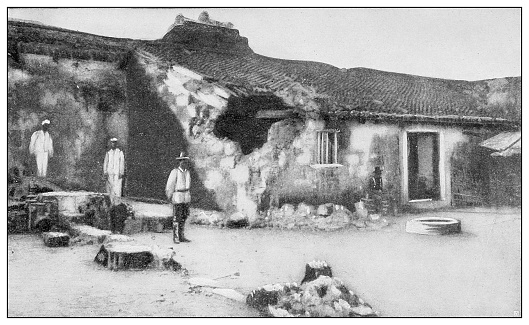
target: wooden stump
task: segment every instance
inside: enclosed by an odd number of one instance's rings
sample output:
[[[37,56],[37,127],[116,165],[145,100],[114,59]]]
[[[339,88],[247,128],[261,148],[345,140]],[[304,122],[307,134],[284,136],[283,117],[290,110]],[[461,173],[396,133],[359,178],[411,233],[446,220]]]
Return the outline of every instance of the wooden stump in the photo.
[[[45,245],[49,247],[61,247],[68,246],[69,244],[70,237],[69,235],[65,233],[55,232],[43,232],[42,235],[44,242]]]
[[[134,268],[146,268],[154,259],[151,248],[147,246],[127,244],[110,244],[108,245],[103,245],[96,256],[95,261],[106,266],[111,270],[127,269]]]

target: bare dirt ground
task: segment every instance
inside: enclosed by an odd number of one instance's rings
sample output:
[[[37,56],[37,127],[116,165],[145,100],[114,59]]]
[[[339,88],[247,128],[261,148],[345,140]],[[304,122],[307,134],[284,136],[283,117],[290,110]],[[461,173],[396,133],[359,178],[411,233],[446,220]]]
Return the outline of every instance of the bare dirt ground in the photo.
[[[190,277],[214,278],[239,272],[241,276],[229,277],[218,280],[224,286],[246,294],[256,287],[275,282],[299,282],[303,278],[304,264],[314,259],[325,259],[333,268],[333,273],[384,316],[513,316],[521,307],[521,211],[517,209],[468,209],[421,214],[459,218],[462,222],[463,234],[451,236],[428,236],[408,234],[404,231],[406,219],[419,216],[408,215],[397,218],[390,227],[377,231],[344,230],[335,232],[285,231],[273,229],[241,229],[233,230],[191,226],[187,232],[193,243],[174,245],[179,261],[189,270]],[[8,240],[8,316],[225,316],[246,317],[258,316],[257,312],[240,303],[220,296],[201,293],[189,293],[186,278],[178,273],[156,270],[111,272],[92,261],[100,246],[74,246],[66,248],[46,248],[38,235],[9,235]],[[162,247],[172,246],[170,232],[162,233],[143,233],[132,236],[139,242]]]

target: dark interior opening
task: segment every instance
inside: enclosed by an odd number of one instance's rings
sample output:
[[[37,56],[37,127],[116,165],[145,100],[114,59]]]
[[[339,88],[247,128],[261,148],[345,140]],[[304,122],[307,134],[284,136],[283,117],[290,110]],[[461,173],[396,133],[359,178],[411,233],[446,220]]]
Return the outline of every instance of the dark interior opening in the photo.
[[[268,131],[273,123],[277,122],[279,119],[262,119],[256,118],[257,112],[261,110],[277,110],[286,109],[285,105],[281,99],[273,95],[253,95],[244,98],[236,97],[231,97],[228,103],[226,111],[218,117],[213,131],[214,135],[220,138],[227,138],[240,144],[241,149],[244,155],[251,153],[255,149],[262,147],[267,140],[268,136]]]
[[[408,182],[409,200],[422,200],[427,199],[438,200],[440,196],[439,175],[439,137],[437,133],[429,132],[410,132],[408,135]]]

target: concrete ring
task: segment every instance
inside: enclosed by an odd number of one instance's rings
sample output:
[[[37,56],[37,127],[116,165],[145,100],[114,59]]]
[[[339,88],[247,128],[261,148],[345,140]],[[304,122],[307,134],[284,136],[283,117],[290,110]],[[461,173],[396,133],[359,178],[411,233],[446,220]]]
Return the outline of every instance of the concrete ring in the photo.
[[[457,219],[442,217],[423,217],[412,219],[407,221],[406,226],[406,232],[411,233],[421,234],[428,235],[441,235],[457,233],[461,233],[461,222]]]

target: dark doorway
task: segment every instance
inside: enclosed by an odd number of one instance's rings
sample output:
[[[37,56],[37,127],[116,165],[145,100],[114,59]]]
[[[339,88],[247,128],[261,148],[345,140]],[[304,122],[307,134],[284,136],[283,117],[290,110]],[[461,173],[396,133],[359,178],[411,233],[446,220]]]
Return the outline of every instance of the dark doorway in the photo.
[[[438,133],[430,132],[409,132],[407,136],[408,142],[408,186],[409,200],[438,200],[440,196],[439,175],[439,137]]]

